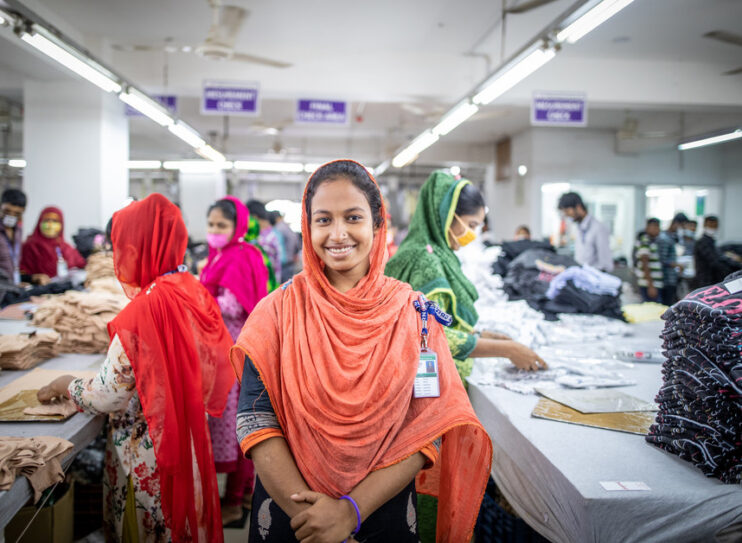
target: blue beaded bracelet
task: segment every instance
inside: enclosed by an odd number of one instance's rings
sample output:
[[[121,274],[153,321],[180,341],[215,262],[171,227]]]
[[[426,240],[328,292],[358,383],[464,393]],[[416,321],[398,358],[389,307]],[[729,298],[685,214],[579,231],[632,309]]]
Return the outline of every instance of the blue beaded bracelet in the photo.
[[[357,525],[354,531],[350,532],[352,536],[356,535],[361,529],[361,514],[358,506],[354,499],[348,495],[344,495],[339,498],[341,500],[346,500],[350,502],[354,508],[357,515]]]

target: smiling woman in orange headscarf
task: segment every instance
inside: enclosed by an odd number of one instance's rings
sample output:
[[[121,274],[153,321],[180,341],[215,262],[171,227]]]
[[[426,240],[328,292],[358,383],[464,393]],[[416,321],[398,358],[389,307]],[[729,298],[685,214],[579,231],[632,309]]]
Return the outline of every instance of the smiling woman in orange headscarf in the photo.
[[[360,541],[417,541],[415,490],[439,495],[438,541],[469,542],[488,476],[492,452],[490,440],[475,416],[453,362],[441,326],[431,318],[428,347],[437,353],[440,395],[433,397],[413,397],[421,354],[422,321],[413,304],[420,297],[408,285],[383,275],[386,253],[385,216],[379,188],[363,166],[348,160],[327,163],[313,174],[305,190],[303,215],[304,269],[293,281],[264,299],[251,314],[230,357],[243,382],[237,424],[243,452],[252,455],[258,474],[251,523],[251,541],[343,541],[353,533]]]
[[[107,357],[97,376],[88,380],[62,376],[37,393],[42,402],[57,396],[70,397],[81,411],[94,414],[109,413],[110,422],[103,487],[106,536],[107,541],[199,541],[220,542],[223,538],[218,491],[206,415],[220,416],[235,380],[226,355],[232,343],[214,299],[198,281],[181,267],[187,244],[187,232],[178,208],[158,193],[118,211],[113,218],[112,238],[115,274],[132,301],[108,326],[112,340]]]

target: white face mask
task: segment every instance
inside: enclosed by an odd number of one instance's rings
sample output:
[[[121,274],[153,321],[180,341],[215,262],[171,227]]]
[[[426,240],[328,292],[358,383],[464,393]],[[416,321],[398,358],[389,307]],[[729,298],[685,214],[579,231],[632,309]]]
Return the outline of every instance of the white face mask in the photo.
[[[9,228],[13,228],[17,225],[18,221],[18,218],[14,216],[10,215],[4,215],[2,219],[2,222],[5,227]]]
[[[716,237],[718,230],[714,228],[705,228],[704,231],[705,234],[713,238]]]

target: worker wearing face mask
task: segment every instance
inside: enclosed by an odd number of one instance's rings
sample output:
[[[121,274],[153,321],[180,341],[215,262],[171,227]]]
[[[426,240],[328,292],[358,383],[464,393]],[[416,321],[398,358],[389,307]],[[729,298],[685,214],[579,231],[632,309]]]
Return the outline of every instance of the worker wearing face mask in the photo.
[[[719,223],[717,216],[707,216],[704,220],[702,237],[695,243],[694,252],[696,275],[693,288],[697,288],[721,282],[727,275],[742,268],[742,263],[721,254],[716,245]]]
[[[30,236],[23,245],[22,254],[20,265],[21,273],[29,278],[33,283],[43,285],[47,284],[55,277],[64,278],[72,268],[85,268],[86,261],[74,247],[64,241],[64,221],[62,211],[55,207],[47,207],[42,211],[34,233]]]
[[[22,233],[22,220],[27,201],[26,195],[18,189],[6,189],[0,198],[0,220],[2,224],[0,231],[0,275],[4,281],[18,284],[20,280],[19,268],[21,255]]]

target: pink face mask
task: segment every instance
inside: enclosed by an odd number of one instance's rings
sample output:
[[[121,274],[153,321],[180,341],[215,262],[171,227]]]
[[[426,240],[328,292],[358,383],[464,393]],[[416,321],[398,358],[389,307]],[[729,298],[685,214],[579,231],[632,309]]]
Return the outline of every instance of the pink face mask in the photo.
[[[226,234],[207,234],[207,242],[210,247],[216,249],[221,249],[229,243],[230,239]]]

